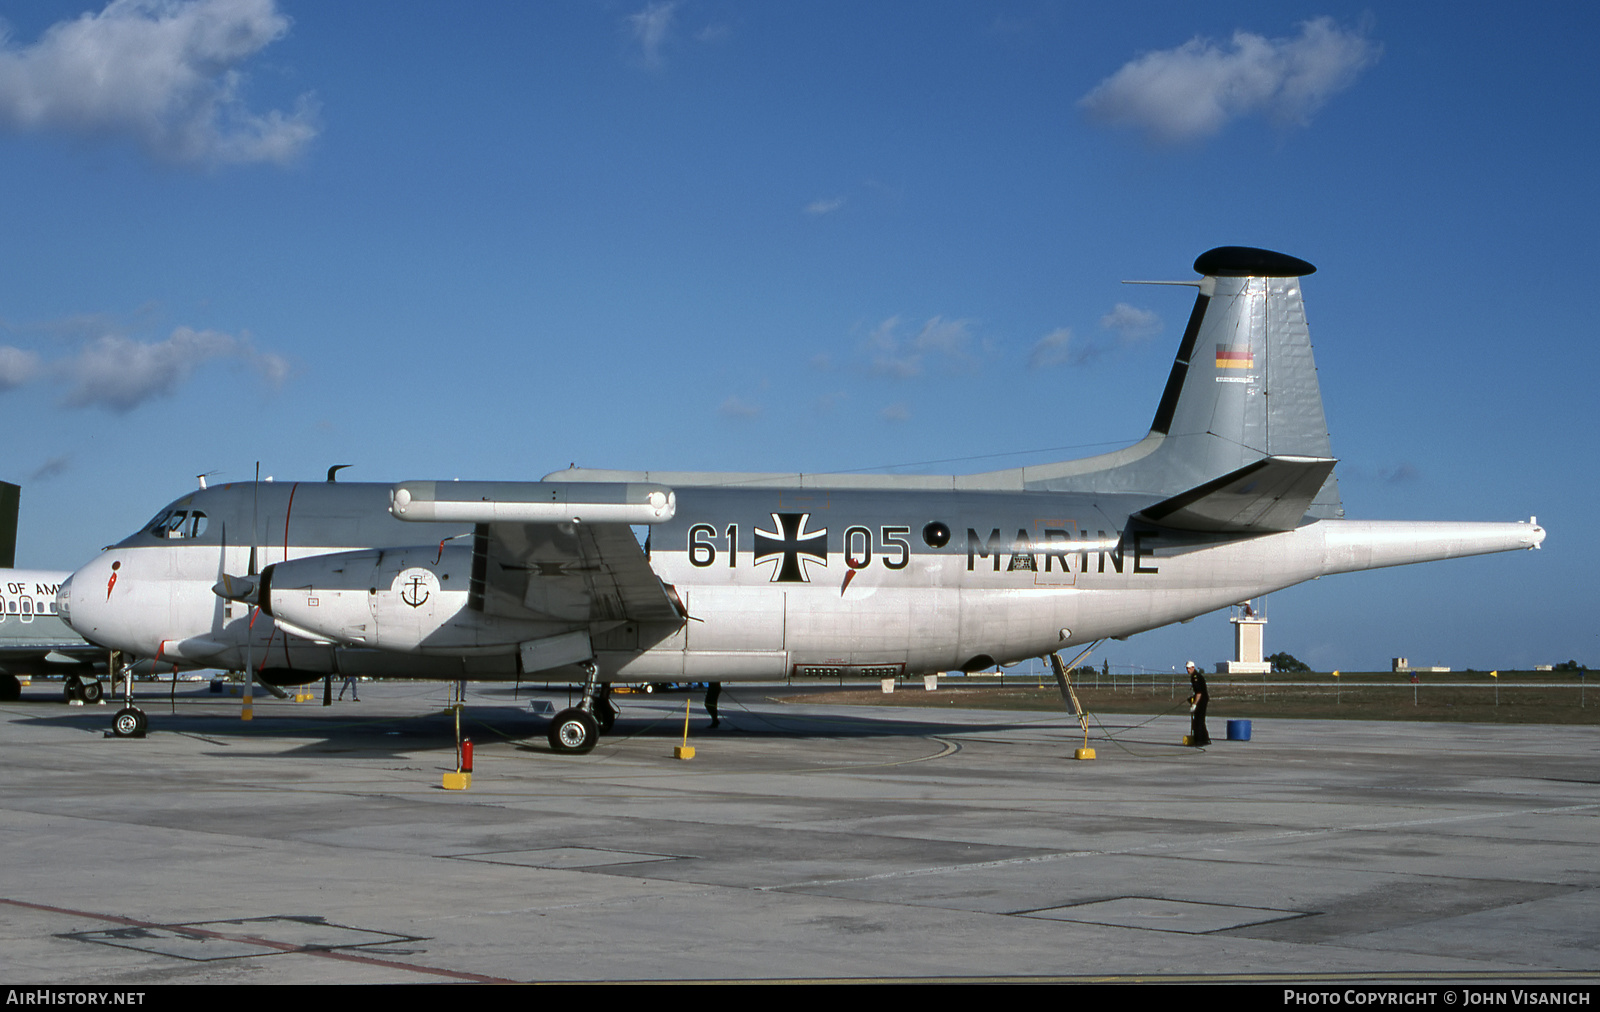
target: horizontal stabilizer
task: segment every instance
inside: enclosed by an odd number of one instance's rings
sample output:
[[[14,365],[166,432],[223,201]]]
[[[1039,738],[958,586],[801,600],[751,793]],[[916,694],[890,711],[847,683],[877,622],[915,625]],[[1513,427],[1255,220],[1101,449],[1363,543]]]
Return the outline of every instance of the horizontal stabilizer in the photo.
[[[1300,524],[1337,461],[1331,458],[1299,456],[1270,456],[1142,510],[1138,516],[1151,522],[1175,529],[1223,533],[1265,533],[1291,530]]]

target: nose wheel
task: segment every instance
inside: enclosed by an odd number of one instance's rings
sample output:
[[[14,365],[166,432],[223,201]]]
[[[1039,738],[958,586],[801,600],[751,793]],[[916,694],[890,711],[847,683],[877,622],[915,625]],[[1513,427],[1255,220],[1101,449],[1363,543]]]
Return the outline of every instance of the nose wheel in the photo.
[[[118,737],[145,737],[148,725],[146,715],[138,707],[126,706],[116,713],[113,723],[113,734]]]

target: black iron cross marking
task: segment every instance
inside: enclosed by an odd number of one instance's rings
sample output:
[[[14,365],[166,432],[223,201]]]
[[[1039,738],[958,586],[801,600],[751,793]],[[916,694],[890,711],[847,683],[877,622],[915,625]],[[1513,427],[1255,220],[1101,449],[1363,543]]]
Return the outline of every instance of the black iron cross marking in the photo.
[[[804,555],[824,566],[827,565],[827,529],[808,533],[805,529],[810,513],[771,513],[777,532],[755,529],[755,562],[759,564],[766,558],[782,554],[781,562],[776,567],[771,582],[806,583],[810,580],[799,556]]]

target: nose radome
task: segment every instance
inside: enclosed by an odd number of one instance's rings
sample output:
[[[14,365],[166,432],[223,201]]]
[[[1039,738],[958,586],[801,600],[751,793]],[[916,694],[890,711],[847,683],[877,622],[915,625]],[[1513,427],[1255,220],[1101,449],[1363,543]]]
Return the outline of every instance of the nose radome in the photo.
[[[59,585],[56,596],[56,611],[59,617],[70,626],[70,610],[72,578],[70,576]]]

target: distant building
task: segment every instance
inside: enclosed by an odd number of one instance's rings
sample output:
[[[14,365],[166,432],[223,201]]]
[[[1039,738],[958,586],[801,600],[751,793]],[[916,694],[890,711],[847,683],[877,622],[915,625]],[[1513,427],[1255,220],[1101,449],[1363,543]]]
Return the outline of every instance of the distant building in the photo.
[[[1412,666],[1407,658],[1401,657],[1392,658],[1392,670],[1397,673],[1417,672],[1422,673],[1446,673],[1452,670],[1449,666]]]
[[[1257,612],[1250,602],[1235,606],[1230,619],[1235,629],[1235,659],[1216,664],[1216,673],[1237,674],[1264,674],[1271,671],[1272,665],[1264,659],[1264,626],[1267,620],[1264,614]]]

